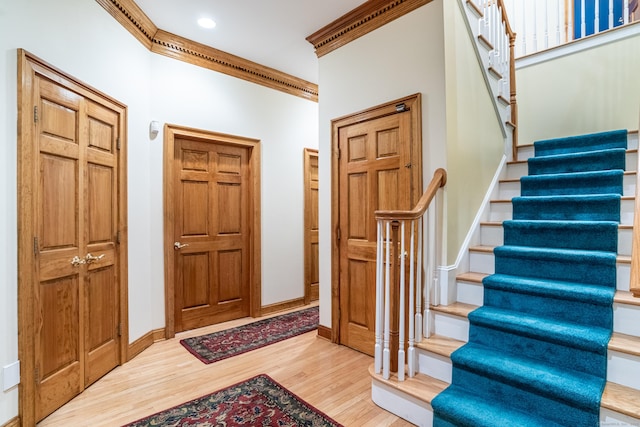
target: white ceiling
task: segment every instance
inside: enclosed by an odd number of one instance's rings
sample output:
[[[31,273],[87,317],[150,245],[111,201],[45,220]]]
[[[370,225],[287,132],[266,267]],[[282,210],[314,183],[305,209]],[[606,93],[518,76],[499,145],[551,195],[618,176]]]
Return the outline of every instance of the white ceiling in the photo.
[[[158,28],[260,64],[318,84],[318,62],[312,45],[305,38],[365,2],[364,0],[163,0],[136,0],[136,2]],[[217,24],[215,28],[209,30],[199,27],[196,21],[203,16],[213,19]]]

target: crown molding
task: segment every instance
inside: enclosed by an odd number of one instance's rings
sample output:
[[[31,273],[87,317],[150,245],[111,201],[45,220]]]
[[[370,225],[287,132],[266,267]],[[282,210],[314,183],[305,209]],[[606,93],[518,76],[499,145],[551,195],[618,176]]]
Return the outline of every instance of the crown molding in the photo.
[[[374,30],[432,1],[433,0],[369,0],[306,38],[314,47],[318,57],[325,55]]]
[[[247,81],[309,100],[318,102],[318,85],[269,67],[264,66],[228,53],[173,34],[158,28],[133,0],[95,0],[105,9],[126,29],[150,51]]]

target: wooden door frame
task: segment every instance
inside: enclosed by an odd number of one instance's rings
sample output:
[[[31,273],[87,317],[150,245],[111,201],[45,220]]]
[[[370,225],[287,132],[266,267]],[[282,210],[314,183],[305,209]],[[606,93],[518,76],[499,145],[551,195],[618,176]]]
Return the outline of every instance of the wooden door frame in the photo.
[[[37,180],[34,171],[34,163],[36,159],[34,124],[34,106],[33,79],[36,74],[45,77],[86,98],[116,111],[119,115],[119,132],[120,148],[118,158],[118,201],[119,205],[118,231],[120,235],[120,243],[118,247],[119,300],[120,346],[119,351],[120,365],[128,360],[128,265],[127,194],[127,106],[54,67],[32,54],[22,49],[17,49],[18,74],[18,95],[17,170],[18,246],[18,337],[18,354],[20,362],[19,411],[22,425],[35,425],[35,402],[36,398],[35,375],[35,348],[34,295],[33,282],[36,276],[35,238],[37,234],[34,211],[37,201],[34,197]]]
[[[308,281],[309,274],[309,270],[311,267],[311,253],[308,251],[311,243],[311,238],[309,230],[309,225],[311,214],[310,210],[311,200],[311,194],[309,190],[311,180],[310,177],[310,167],[311,157],[314,156],[318,157],[318,149],[304,148],[304,164],[303,168],[304,178],[304,270],[304,275],[303,279],[304,283],[304,304],[307,305],[311,303],[311,282]]]
[[[411,118],[411,144],[413,167],[417,172],[413,178],[412,187],[412,204],[416,203],[422,189],[422,123],[421,94],[417,93],[403,98],[335,119],[331,121],[332,132],[331,153],[331,222],[332,226],[331,241],[332,254],[331,259],[331,309],[332,313],[331,328],[331,342],[340,343],[340,261],[341,257],[338,233],[340,217],[339,166],[339,133],[341,128],[395,114],[408,110]]]
[[[183,138],[208,143],[215,143],[247,148],[249,152],[249,205],[248,209],[249,227],[249,287],[250,295],[249,308],[251,317],[259,317],[261,313],[261,195],[260,188],[261,184],[260,161],[260,140],[169,124],[164,125],[164,163],[163,167],[164,213],[164,269],[165,291],[165,335],[167,339],[175,337],[175,288],[174,243],[175,198],[173,184],[175,179],[174,172],[174,151],[176,138]]]

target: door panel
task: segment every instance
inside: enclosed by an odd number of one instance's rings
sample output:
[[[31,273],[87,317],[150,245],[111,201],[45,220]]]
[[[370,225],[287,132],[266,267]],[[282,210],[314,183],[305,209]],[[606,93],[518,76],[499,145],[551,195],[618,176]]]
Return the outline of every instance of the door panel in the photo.
[[[339,228],[341,236],[339,243],[340,253],[340,343],[373,356],[375,325],[375,292],[376,228],[374,211],[384,209],[410,209],[412,201],[411,134],[410,114],[399,113],[340,128],[338,146],[340,151],[339,168]]]
[[[40,420],[82,391],[86,387],[119,364],[120,360],[119,338],[117,332],[119,306],[118,279],[115,267],[118,207],[116,142],[119,118],[117,114],[47,79],[38,77],[36,86],[38,119],[36,125],[39,155],[34,165],[37,177],[36,201],[37,258],[35,296],[35,317],[36,419]]]
[[[174,147],[175,189],[175,241],[187,245],[177,251],[174,257],[175,267],[175,331],[187,330],[249,315],[249,279],[247,258],[248,250],[248,148],[231,146],[219,143],[180,139],[176,139]]]
[[[304,153],[304,220],[305,224],[304,247],[304,254],[305,264],[304,268],[305,292],[305,302],[306,304],[319,299],[319,203],[318,199],[319,195],[318,162],[318,151],[304,148]]]

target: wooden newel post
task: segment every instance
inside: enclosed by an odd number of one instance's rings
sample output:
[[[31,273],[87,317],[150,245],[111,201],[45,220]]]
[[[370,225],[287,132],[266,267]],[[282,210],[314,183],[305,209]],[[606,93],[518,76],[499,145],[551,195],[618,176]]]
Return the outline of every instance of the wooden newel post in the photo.
[[[390,342],[389,346],[390,352],[390,372],[398,372],[399,329],[399,302],[400,270],[398,265],[399,255],[398,246],[400,221],[392,221],[391,226],[392,230],[391,247],[390,274],[391,279],[389,299],[390,309]]]

